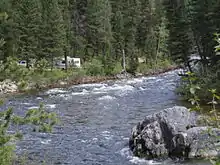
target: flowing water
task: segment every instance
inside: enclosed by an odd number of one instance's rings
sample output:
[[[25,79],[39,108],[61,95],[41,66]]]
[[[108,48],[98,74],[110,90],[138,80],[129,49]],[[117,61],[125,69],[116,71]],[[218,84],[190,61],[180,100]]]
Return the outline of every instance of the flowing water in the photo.
[[[204,162],[189,162],[179,163],[168,160],[161,162],[148,161],[134,157],[129,150],[128,146],[128,142],[132,127],[136,125],[139,121],[143,120],[144,116],[157,112],[165,108],[171,107],[175,105],[182,105],[178,97],[175,93],[175,89],[179,78],[176,71],[173,71],[157,76],[137,78],[129,80],[115,81],[104,82],[106,83],[80,85],[71,87],[67,89],[52,89],[34,96],[24,96],[9,99],[6,103],[5,107],[9,106],[14,107],[17,113],[23,114],[25,110],[38,107],[42,101],[46,108],[51,111],[55,111],[61,119],[61,125],[55,127],[54,131],[50,134],[42,133],[31,133],[25,130],[24,139],[18,143],[17,149],[17,153],[26,154],[29,160],[36,162],[46,161],[46,164],[91,165],[131,165],[135,164],[140,165],[158,164],[169,165],[186,164],[184,165],[201,164],[208,164]]]

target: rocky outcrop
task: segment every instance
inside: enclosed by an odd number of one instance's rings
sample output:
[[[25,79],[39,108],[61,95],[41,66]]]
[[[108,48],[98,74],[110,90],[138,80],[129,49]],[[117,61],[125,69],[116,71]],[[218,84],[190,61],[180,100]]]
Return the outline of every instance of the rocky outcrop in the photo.
[[[17,91],[18,91],[18,85],[17,87],[16,82],[14,82],[8,79],[5,80],[1,82],[0,83],[0,94],[4,94],[13,93]]]
[[[145,119],[133,128],[131,137],[129,143],[131,149],[135,155],[140,157],[144,157],[148,159],[159,158],[164,158],[168,157],[175,158],[189,158],[202,157],[215,156],[220,155],[217,148],[218,144],[218,140],[215,136],[211,136],[209,131],[207,127],[201,127],[197,126],[198,116],[193,112],[189,112],[188,108],[182,107],[177,106],[175,107],[166,109],[158,113],[145,117]],[[220,135],[220,129],[213,129],[213,132]]]

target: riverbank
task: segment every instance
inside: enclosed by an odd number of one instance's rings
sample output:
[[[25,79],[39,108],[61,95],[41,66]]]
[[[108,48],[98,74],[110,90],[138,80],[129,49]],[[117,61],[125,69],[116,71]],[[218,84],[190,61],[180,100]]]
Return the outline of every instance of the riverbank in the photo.
[[[100,83],[105,81],[114,80],[126,79],[142,77],[147,76],[152,76],[157,75],[170,71],[178,69],[180,67],[175,66],[171,66],[169,67],[164,69],[152,70],[144,74],[137,74],[135,75],[127,74],[127,76],[123,76],[123,74],[117,74],[113,76],[87,76],[76,78],[73,80],[72,80],[65,82],[60,81],[59,83],[55,83],[49,84],[47,86],[40,88],[46,90],[44,89],[59,88],[65,88],[69,87],[73,85],[85,84]]]
[[[29,87],[25,89],[19,89],[18,84],[16,87],[15,83],[9,80],[5,80],[7,83],[7,85],[1,86],[1,84],[0,85],[0,92],[2,88],[6,86],[12,87],[14,88],[7,91],[9,92],[0,93],[0,97],[5,97],[13,95],[17,95],[29,93],[36,93],[40,91],[44,91],[49,89],[58,88],[67,88],[74,85],[85,84],[99,83],[111,80],[115,80],[126,79],[142,77],[149,76],[153,76],[157,75],[170,71],[175,70],[179,68],[178,66],[170,66],[168,67],[163,69],[159,69],[149,70],[148,72],[140,74],[140,73],[135,74],[137,75],[132,75],[128,73],[124,74],[125,73],[121,73],[111,76],[87,76],[69,77],[65,79],[61,79],[51,83],[45,84],[44,83],[37,85],[39,86],[30,85],[26,85]],[[6,84],[4,83],[2,83],[2,84]]]

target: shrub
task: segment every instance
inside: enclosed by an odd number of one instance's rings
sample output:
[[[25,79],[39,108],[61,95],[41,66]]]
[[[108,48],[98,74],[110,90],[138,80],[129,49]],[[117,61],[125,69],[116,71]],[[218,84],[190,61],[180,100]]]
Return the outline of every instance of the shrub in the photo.
[[[43,77],[45,77],[48,81],[48,83],[50,83],[57,82],[55,81],[66,79],[64,78],[68,77],[68,73],[62,70],[58,69],[53,69],[55,70],[49,71],[49,70],[44,72]]]
[[[112,72],[113,75],[120,73],[123,69],[121,65],[121,62],[120,61],[116,61],[114,65],[114,68]]]
[[[219,102],[220,98],[220,97],[217,93],[217,89],[213,89],[201,88],[197,83],[198,78],[195,75],[195,74],[189,72],[187,77],[184,79],[188,80],[188,82],[186,86],[187,91],[188,90],[189,95],[189,99],[188,101],[194,106],[190,109],[194,111],[199,111],[200,113],[200,115],[203,111],[202,107],[200,106],[200,102],[201,100],[198,94],[201,90],[202,92],[206,91],[209,92],[211,97],[208,98],[211,100],[211,101],[206,104],[212,105],[211,106],[210,110],[209,108],[205,115],[201,115],[200,119],[199,123],[209,127],[208,128],[206,132],[203,133],[208,133],[208,135],[214,138],[218,139],[220,138],[219,135],[215,134],[212,132],[212,128],[219,128],[220,119],[219,115],[220,115],[216,107]],[[216,159],[210,159],[211,163],[214,165],[219,165],[220,163],[220,161],[219,160],[215,158]],[[214,144],[213,147],[216,147]]]
[[[139,65],[137,69],[137,72],[140,73],[148,73],[151,69],[152,71],[152,67],[148,64],[144,63],[143,63],[139,64]]]
[[[6,62],[5,65],[4,63],[1,71],[2,79],[2,80],[6,79],[10,79],[10,80],[18,82],[22,80],[27,80],[30,74],[29,70],[26,68],[22,66],[19,66],[17,62],[18,60],[14,58],[10,57],[8,57]]]
[[[101,60],[93,59],[89,62],[87,62],[84,64],[84,68],[85,70],[87,75],[91,76],[104,75],[105,75],[104,69],[104,65],[102,64]]]
[[[27,111],[26,115],[24,117],[16,116],[14,113],[12,108],[10,108],[2,112],[0,112],[0,159],[1,165],[8,165],[12,164],[13,159],[15,155],[14,152],[15,146],[14,141],[22,138],[22,133],[20,132],[13,133],[9,133],[8,129],[14,125],[30,125],[33,127],[33,131],[42,132],[51,132],[54,125],[58,123],[58,121],[57,117],[55,113],[51,113],[44,110],[43,105],[42,106],[41,104],[39,109],[34,109]]]
[[[161,59],[158,61],[157,68],[162,69],[164,69],[170,67],[172,65],[170,60],[166,59]]]
[[[43,73],[47,68],[48,70],[49,64],[47,60],[43,58],[43,59],[39,60],[35,63],[35,67],[36,69],[34,70],[40,73]]]

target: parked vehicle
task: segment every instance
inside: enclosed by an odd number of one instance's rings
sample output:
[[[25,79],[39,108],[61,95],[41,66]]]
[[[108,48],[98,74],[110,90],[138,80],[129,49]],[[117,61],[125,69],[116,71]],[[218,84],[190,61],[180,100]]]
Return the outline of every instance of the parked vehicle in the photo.
[[[67,57],[67,67],[70,68],[68,67],[73,67],[80,68],[81,67],[80,58],[75,58]],[[55,67],[61,69],[65,69],[65,58],[61,58],[63,59],[59,59],[55,61]]]
[[[18,65],[22,66],[27,67],[27,63],[26,60],[20,60],[18,63]],[[30,62],[29,65],[30,68],[33,67],[33,66]]]

